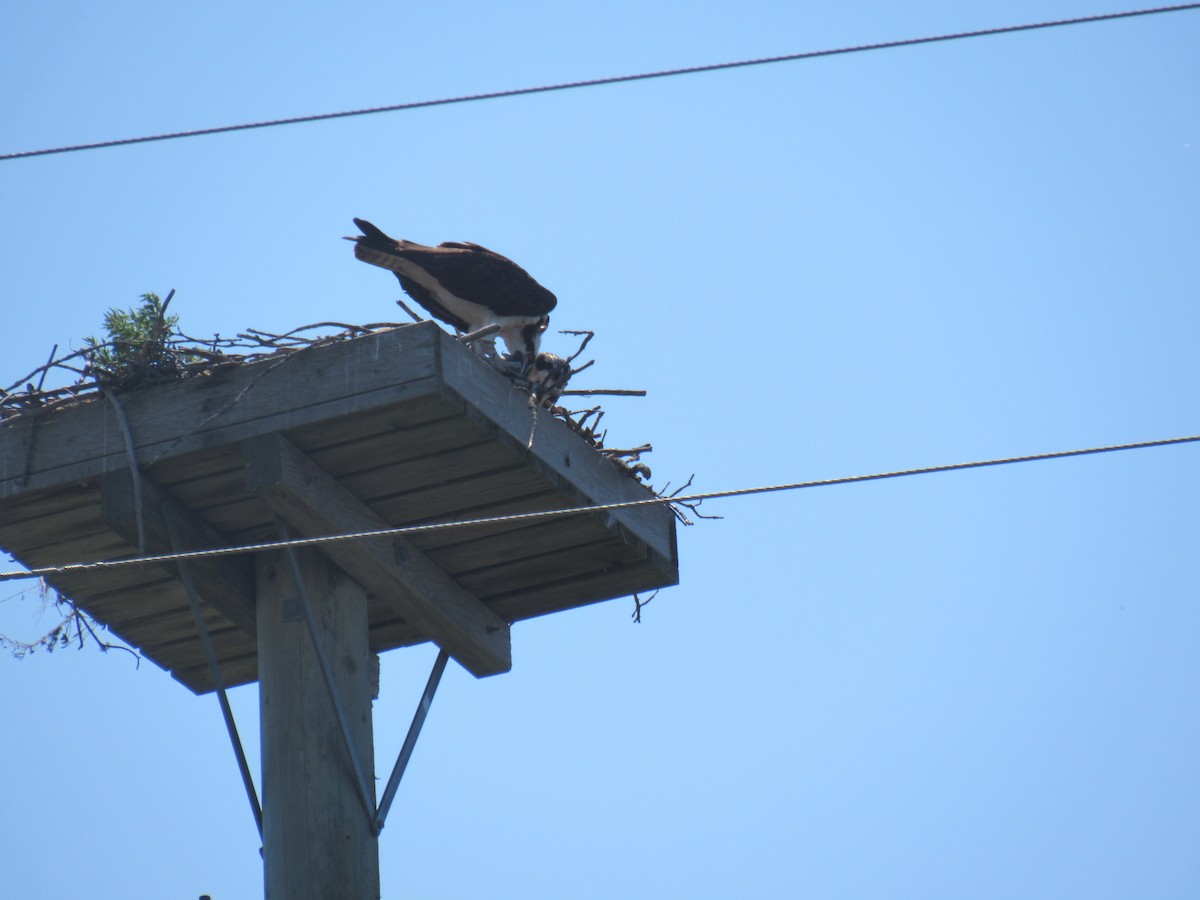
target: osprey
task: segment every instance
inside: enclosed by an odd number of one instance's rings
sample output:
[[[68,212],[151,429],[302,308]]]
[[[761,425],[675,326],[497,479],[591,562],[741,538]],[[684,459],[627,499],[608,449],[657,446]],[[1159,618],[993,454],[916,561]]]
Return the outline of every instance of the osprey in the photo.
[[[356,259],[393,271],[405,291],[434,317],[467,334],[497,324],[500,336],[525,375],[537,359],[541,337],[549,322],[549,312],[556,307],[557,299],[522,268],[504,256],[474,243],[446,242],[434,247],[391,238],[367,220],[353,219],[363,235],[352,238]],[[494,338],[479,341],[494,356]]]
[[[530,382],[530,391],[534,401],[547,408],[552,408],[563,392],[572,373],[569,361],[552,353],[542,352],[537,354],[525,377]]]

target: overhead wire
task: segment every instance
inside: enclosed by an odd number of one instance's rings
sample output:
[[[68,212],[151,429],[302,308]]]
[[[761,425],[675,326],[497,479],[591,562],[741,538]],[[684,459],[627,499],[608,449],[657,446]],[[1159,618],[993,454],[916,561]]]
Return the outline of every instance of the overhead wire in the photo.
[[[945,42],[1088,24],[1200,9],[1199,2],[1115,12],[889,41],[728,62],[707,64],[633,74],[620,75],[409,102],[374,107],[196,129],[143,136],[0,154],[0,161],[92,150],[345,118],[531,95],[705,73]]]
[[[497,91],[384,106],[255,122],[27,151],[0,154],[0,161],[344,118],[609,85],[889,49],[1079,25],[1200,9],[1199,2],[1060,19],[767,57]],[[920,468],[839,478],[645,499],[512,515],[393,528],[192,551],[42,567],[19,571],[0,572],[1,581],[182,560],[201,559],[294,547],[316,546],[337,541],[410,535],[432,531],[599,512],[649,505],[696,503],[709,500],[895,478],[1154,447],[1200,441],[1200,435],[1162,440]]]
[[[32,568],[27,570],[0,572],[0,582],[12,580],[122,568],[129,566],[204,559],[293,548],[318,546],[334,542],[391,537],[407,537],[431,532],[517,522],[523,522],[657,505],[694,504],[702,501],[833,486],[914,476],[1161,447],[1200,442],[1200,435],[1123,444],[950,464],[844,477],[679,495],[656,496],[651,498],[480,518],[395,527],[361,532],[353,532],[206,549]]]

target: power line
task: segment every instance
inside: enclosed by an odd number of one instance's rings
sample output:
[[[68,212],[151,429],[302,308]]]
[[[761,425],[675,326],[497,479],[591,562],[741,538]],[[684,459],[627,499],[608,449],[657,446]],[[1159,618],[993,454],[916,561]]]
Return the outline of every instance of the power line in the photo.
[[[623,75],[466,95],[330,113],[326,113],[73,145],[55,148],[0,154],[0,161],[161,141],[344,118],[538,94],[703,73],[943,42],[1094,23],[1200,9],[1200,3],[1184,4],[1119,12],[914,38],[730,62],[710,64],[644,73]]]
[[[40,567],[24,571],[0,572],[0,582],[4,581],[121,568],[130,566],[194,560],[275,550],[288,547],[307,547],[342,541],[390,537],[405,537],[421,533],[502,523],[531,521],[645,506],[669,504],[694,504],[702,501],[841,485],[1039,461],[1043,461],[1200,442],[1200,435],[1174,438],[927,467],[837,478],[699,493],[680,496],[661,496],[646,499],[421,525],[404,526],[363,532],[356,532],[253,544],[93,562]]]

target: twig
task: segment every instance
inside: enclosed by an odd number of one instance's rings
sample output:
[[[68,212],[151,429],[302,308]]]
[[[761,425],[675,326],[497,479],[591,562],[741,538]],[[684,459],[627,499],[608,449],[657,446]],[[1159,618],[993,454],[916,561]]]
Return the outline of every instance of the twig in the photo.
[[[600,395],[619,396],[630,396],[643,397],[647,395],[647,391],[643,390],[611,389],[571,389],[562,391],[562,395],[585,396],[596,396]]]
[[[577,336],[586,336],[574,354],[567,358],[567,362],[570,363],[580,356],[587,345],[594,336],[594,331],[578,330],[562,330],[558,333],[563,334]]]
[[[639,457],[643,453],[650,452],[654,449],[651,444],[647,443],[637,447],[628,449],[601,449],[602,454],[612,457],[615,456],[627,456],[635,458]]]
[[[501,330],[501,326],[497,323],[492,323],[470,333],[459,335],[457,339],[463,343],[469,345],[475,342],[491,336],[497,333]]]
[[[355,333],[364,331],[370,326],[361,326],[333,321],[327,321],[297,327],[280,335],[271,335],[267,332],[255,329],[247,329],[253,333],[284,339],[293,337],[304,331],[313,330],[319,328],[336,327],[342,329],[343,332],[351,332]]]
[[[596,406],[589,409],[567,414],[570,415],[582,415],[577,423],[580,428],[584,427],[587,421],[592,415],[596,415],[596,424],[598,424],[604,413],[600,406]]]
[[[404,299],[397,298],[396,303],[416,322],[424,321],[424,319],[413,311],[403,300]]]
[[[660,591],[657,588],[651,595],[644,600],[640,598],[639,594],[634,593],[635,608],[632,617],[634,622],[640,624],[642,620],[641,615],[642,609],[652,601]]]
[[[46,376],[50,368],[53,364],[55,355],[59,345],[56,343],[53,347],[47,362],[42,368],[41,374],[37,386],[37,391],[41,392]]]
[[[57,625],[35,641],[25,642],[0,634],[0,645],[18,659],[43,649],[52,654],[56,648],[65,648],[74,638],[79,641],[81,650],[85,642],[85,629],[103,653],[113,649],[123,650],[134,656],[139,669],[141,656],[131,648],[102,640],[93,626],[95,620],[82,611],[70,600],[55,591],[55,606],[61,610],[64,606],[69,610]],[[42,580],[41,592],[44,599],[48,589]],[[71,637],[73,628],[75,637]]]
[[[528,407],[530,411],[531,420],[529,436],[526,447],[527,451],[531,451],[533,447],[538,418],[538,405],[534,395],[531,391],[529,398]]]
[[[32,378],[45,370],[51,365],[61,366],[63,362],[81,356],[86,356],[88,350],[80,350],[72,353],[58,361],[39,367],[34,370],[15,382],[7,389],[6,393],[15,395],[22,386],[31,381]]]
[[[84,614],[71,602],[78,628],[81,622],[102,652],[107,652],[114,649],[129,652],[135,659],[135,669],[140,669],[141,656],[129,647],[117,644],[113,644],[100,639],[92,626],[93,620]],[[80,650],[84,647],[81,633],[80,638]]]
[[[699,507],[703,501],[690,502],[680,501],[667,504],[680,522],[686,526],[690,526],[695,523],[678,508],[682,506],[689,510],[700,519],[717,520],[725,517],[717,515],[707,515],[699,512]],[[669,494],[665,493],[670,485],[669,481],[660,491],[654,492],[661,498],[672,498],[677,497],[692,485],[694,478],[694,474],[689,476],[688,480],[673,492]]]

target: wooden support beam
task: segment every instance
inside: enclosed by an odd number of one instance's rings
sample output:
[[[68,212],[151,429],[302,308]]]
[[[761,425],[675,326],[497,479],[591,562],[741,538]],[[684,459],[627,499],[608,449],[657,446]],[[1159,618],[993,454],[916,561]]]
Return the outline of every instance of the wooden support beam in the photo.
[[[292,900],[376,900],[380,896],[378,842],[374,826],[374,768],[371,696],[371,652],[368,645],[367,598],[364,589],[314,549],[297,550],[299,569],[314,610],[318,633],[311,636],[300,607],[296,582],[283,552],[258,554],[258,658],[262,765],[263,846],[265,897]],[[339,722],[313,646],[315,636],[330,659],[338,696],[348,719],[362,770],[367,773],[369,814],[364,807]]]
[[[252,563],[244,557],[225,557],[192,561],[190,565],[198,593],[205,604],[217,610],[231,622],[251,636],[257,632],[254,596],[254,579]],[[181,543],[180,550],[198,550],[229,546],[229,540],[206,524],[196,513],[172,497],[156,483],[143,475],[140,482],[141,516],[147,554],[166,554],[174,551],[163,512],[173,517]],[[110,472],[101,477],[101,513],[104,523],[124,540],[137,547],[139,536],[136,498],[131,471],[123,469]],[[178,575],[174,564],[168,563],[160,567],[174,578]]]
[[[322,545],[320,550],[376,597],[392,606],[403,618],[479,678],[511,670],[510,627],[407,540],[392,538],[335,542]],[[306,537],[385,529],[387,523],[277,432],[248,440],[244,445],[247,487],[261,497],[279,517]]]

